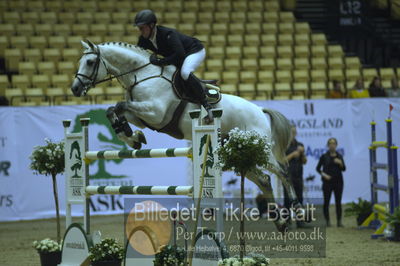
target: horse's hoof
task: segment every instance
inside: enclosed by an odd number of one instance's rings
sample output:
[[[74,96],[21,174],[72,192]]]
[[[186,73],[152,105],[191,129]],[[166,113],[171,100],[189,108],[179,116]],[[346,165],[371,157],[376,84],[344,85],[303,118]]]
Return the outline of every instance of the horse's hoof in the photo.
[[[143,145],[139,142],[133,142],[132,148],[136,150],[140,150],[142,146]]]
[[[145,136],[143,132],[139,130],[136,130],[135,133],[137,136],[140,143],[147,144],[147,141]]]
[[[118,102],[115,107],[115,112],[118,114],[120,114],[124,112],[125,110],[126,112],[127,107],[127,103],[123,101],[119,102]]]

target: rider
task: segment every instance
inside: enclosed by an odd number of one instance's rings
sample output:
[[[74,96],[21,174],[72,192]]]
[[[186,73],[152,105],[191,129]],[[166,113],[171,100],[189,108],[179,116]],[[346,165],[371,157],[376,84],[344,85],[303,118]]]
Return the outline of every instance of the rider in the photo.
[[[203,106],[207,110],[208,116],[208,122],[212,122],[213,116],[211,111],[212,107],[207,101],[204,85],[193,73],[200,64],[204,61],[206,54],[203,44],[197,39],[183,34],[174,29],[158,25],[156,16],[153,11],[146,9],[137,13],[133,24],[139,28],[141,35],[138,42],[138,46],[152,51],[165,57],[159,59],[154,53],[150,58],[150,62],[155,65],[163,66],[172,64],[181,69],[180,72],[181,76],[185,82],[185,87],[189,89],[191,93]]]

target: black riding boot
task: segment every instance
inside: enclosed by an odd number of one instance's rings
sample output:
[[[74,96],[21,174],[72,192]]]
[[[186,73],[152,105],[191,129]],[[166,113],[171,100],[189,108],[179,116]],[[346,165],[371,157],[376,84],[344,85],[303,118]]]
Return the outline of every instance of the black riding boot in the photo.
[[[207,101],[205,90],[205,89],[201,81],[192,73],[191,73],[186,81],[187,87],[191,89],[192,94],[202,105],[205,109],[207,111],[208,115],[205,120],[206,120],[206,123],[210,123],[213,122],[214,118],[212,112],[212,107]]]

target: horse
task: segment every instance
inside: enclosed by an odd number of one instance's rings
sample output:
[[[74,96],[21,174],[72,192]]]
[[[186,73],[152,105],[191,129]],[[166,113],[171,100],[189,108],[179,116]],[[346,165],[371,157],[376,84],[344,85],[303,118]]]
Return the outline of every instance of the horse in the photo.
[[[197,104],[188,102],[184,107],[180,117],[176,118],[176,110],[180,108],[182,102],[173,90],[172,78],[177,69],[172,65],[162,67],[151,64],[149,58],[151,54],[147,51],[137,46],[121,42],[110,42],[97,45],[89,41],[81,41],[84,51],[79,63],[79,67],[71,88],[74,95],[79,97],[87,94],[92,86],[115,77],[125,89],[125,96],[126,100],[107,110],[107,116],[112,124],[118,124],[118,120],[125,120],[139,128],[147,127],[157,130],[165,128],[172,120],[176,120],[171,136],[188,140],[192,140],[191,121],[189,111],[201,108]],[[290,122],[280,112],[269,109],[264,109],[238,96],[226,94],[222,94],[220,102],[214,104],[214,108],[221,108],[223,112],[221,123],[221,138],[226,137],[231,129],[236,128],[243,130],[253,130],[271,140],[272,148],[272,153],[269,159],[271,166],[266,170],[278,177],[286,188],[292,201],[297,207],[301,206],[290,183],[286,179],[282,165],[287,164],[285,160],[285,152],[292,138]],[[275,202],[269,175],[249,173],[246,177],[257,185],[270,202]],[[117,136],[131,147],[135,148],[146,142],[144,134],[139,130],[130,133],[125,124],[124,129],[116,130]],[[275,219],[275,223],[279,231],[287,230],[287,219]]]

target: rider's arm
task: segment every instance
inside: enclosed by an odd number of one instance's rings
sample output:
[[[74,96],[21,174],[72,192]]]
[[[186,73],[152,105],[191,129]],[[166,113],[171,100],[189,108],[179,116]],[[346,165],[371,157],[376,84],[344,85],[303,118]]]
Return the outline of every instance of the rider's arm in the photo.
[[[172,48],[175,52],[171,55],[162,59],[159,59],[159,64],[162,65],[168,65],[172,64],[177,65],[181,63],[185,56],[185,51],[182,42],[179,38],[179,37],[176,33],[172,31],[167,36],[167,42],[168,46]]]

